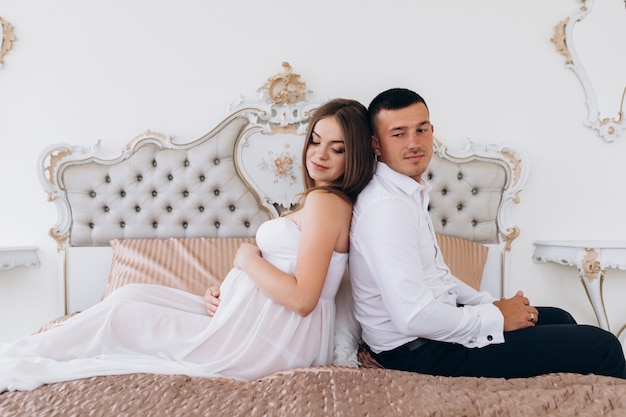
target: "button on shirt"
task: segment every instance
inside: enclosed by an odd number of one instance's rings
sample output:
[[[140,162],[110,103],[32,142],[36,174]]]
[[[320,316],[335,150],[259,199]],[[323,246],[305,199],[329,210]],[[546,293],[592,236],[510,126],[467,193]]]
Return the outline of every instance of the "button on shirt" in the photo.
[[[480,347],[490,344],[504,342],[502,313],[493,303],[496,299],[487,292],[476,291],[452,275],[443,260],[428,211],[430,185],[424,180],[420,183],[391,169],[384,163],[378,161],[374,178],[360,194],[354,207],[351,227],[349,268],[353,295],[355,317],[362,327],[362,338],[375,353],[390,350],[421,337],[428,339],[461,344],[467,347]]]

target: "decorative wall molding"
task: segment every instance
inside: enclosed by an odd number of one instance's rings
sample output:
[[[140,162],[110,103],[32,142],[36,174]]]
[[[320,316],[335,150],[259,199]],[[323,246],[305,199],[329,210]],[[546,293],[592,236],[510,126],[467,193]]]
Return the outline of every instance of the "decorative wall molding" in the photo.
[[[300,79],[300,75],[294,73],[290,64],[286,61],[282,63],[284,71],[276,75],[269,78],[264,85],[258,89],[265,93],[267,98],[275,104],[281,105],[288,104],[295,104],[305,99],[306,89],[306,83]]]
[[[3,63],[3,56],[6,55],[11,48],[13,43],[16,39],[13,26],[10,23],[0,16],[0,26],[1,30],[0,47],[0,67]]]
[[[619,136],[626,131],[626,124],[624,116],[624,106],[626,98],[626,85],[624,85],[619,106],[616,117],[602,117],[597,95],[593,84],[578,55],[574,46],[573,26],[587,18],[594,8],[595,0],[581,0],[582,4],[578,10],[556,25],[554,35],[551,39],[559,52],[566,57],[566,67],[574,72],[582,84],[586,98],[587,110],[587,117],[583,124],[593,129],[607,142],[612,142]],[[616,45],[611,45],[611,51],[623,51],[626,46],[618,36],[614,40]],[[626,21],[626,14],[624,15]]]

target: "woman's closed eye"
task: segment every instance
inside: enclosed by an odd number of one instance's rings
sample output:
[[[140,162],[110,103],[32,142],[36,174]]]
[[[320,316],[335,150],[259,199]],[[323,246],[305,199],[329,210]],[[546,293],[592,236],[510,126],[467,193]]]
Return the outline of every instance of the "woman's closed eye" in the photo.
[[[345,147],[341,146],[337,146],[335,147],[331,147],[331,150],[336,153],[338,154],[342,154],[345,153]],[[309,141],[309,145],[312,146],[320,146],[322,142],[318,141],[313,140],[315,139],[310,139]]]

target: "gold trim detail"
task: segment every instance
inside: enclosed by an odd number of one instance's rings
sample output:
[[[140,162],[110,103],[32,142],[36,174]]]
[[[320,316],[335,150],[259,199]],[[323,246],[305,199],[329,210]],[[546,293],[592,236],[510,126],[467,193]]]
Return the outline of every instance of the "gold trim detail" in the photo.
[[[264,85],[260,87],[258,91],[265,91],[273,103],[278,104],[294,104],[299,102],[304,96],[306,92],[306,83],[300,80],[300,75],[294,73],[289,63],[285,61],[282,64],[284,71],[268,79]]]
[[[519,182],[521,178],[521,172],[522,170],[521,161],[513,152],[505,150],[501,150],[501,154],[508,159],[512,163],[510,164],[512,175],[512,182],[511,187],[515,187]],[[520,202],[519,194],[521,191],[521,189],[514,193],[513,200],[516,204]]]
[[[157,143],[160,148],[163,148],[163,145],[171,141],[171,137],[169,135],[159,132],[153,131],[148,129],[144,132],[134,137],[125,147],[126,151],[133,153],[134,149],[139,147],[141,143],[145,141],[153,143]],[[157,139],[158,143],[154,141]]]
[[[270,134],[298,134],[298,131],[296,127],[291,125],[287,126],[282,126],[278,125],[273,128]]]
[[[599,254],[592,248],[586,248],[586,253],[582,261],[584,276],[590,283],[597,279],[599,275],[602,271],[600,263],[597,259]]]
[[[601,271],[600,276],[599,292],[601,305],[602,309],[602,313],[605,319],[607,328],[606,330],[610,331],[610,326],[607,315],[603,295],[603,285],[605,274],[604,276],[604,271]],[[580,281],[585,291],[588,301],[594,306],[588,287],[585,282],[585,278],[579,269],[578,273]],[[599,325],[602,323],[600,316],[600,314],[595,307],[593,309],[597,321]]]
[[[567,45],[566,40],[566,32],[565,27],[569,22],[570,18],[569,17],[564,20],[558,23],[554,28],[555,32],[551,40],[556,46],[557,50],[566,57],[566,64],[572,64],[572,57]]]
[[[16,39],[13,26],[7,21],[0,16],[0,24],[2,27],[2,37],[0,45],[0,65],[4,64],[3,63],[3,56],[6,55],[11,48],[13,43]]]
[[[621,124],[624,120],[624,112],[623,110],[626,97],[626,87],[625,85],[623,92],[620,104],[620,108],[618,112],[619,118],[615,119],[616,118],[608,118],[600,119],[599,123],[601,127],[612,121],[615,124]],[[610,126],[608,129],[609,134],[614,134],[615,130],[614,126]],[[598,113],[598,117],[601,115]]]
[[[68,148],[67,150],[58,150],[50,154],[50,158],[48,164],[45,168],[48,176],[48,181],[53,185],[57,185],[54,176],[54,171],[58,162],[64,158],[72,153]],[[52,201],[52,197],[49,192],[49,197],[48,201]]]
[[[511,232],[507,234],[501,233],[502,238],[504,239],[505,243],[503,250],[503,252],[509,252],[511,248],[512,242],[515,239],[520,235],[520,231],[519,227],[515,226],[514,226],[511,231]],[[518,202],[520,201],[516,201],[516,203]]]
[[[49,229],[49,235],[53,240],[57,242],[57,251],[59,251],[63,250],[67,241],[68,235],[63,233],[57,228],[54,227]]]

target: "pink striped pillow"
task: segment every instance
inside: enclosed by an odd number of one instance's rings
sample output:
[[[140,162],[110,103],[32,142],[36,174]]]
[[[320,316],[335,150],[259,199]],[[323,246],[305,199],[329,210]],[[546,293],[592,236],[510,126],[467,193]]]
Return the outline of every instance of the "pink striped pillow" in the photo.
[[[481,280],[489,249],[487,246],[461,238],[437,234],[437,240],[439,245],[445,262],[452,274],[476,290],[480,290]]]
[[[163,285],[180,289],[202,296],[210,285],[219,285],[233,265],[233,261],[236,251],[243,242],[255,243],[255,238],[170,238],[168,239],[117,239],[110,242],[113,252],[112,264],[107,287],[103,299],[116,289],[129,283],[149,283]]]

